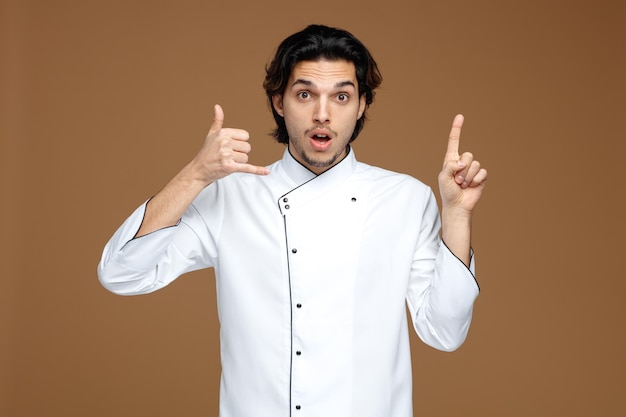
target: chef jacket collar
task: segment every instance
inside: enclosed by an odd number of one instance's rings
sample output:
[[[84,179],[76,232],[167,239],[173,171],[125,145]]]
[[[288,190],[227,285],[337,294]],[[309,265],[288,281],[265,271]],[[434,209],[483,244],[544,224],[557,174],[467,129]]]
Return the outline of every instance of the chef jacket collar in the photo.
[[[318,198],[344,181],[349,178],[356,169],[357,163],[354,153],[349,147],[349,152],[340,162],[321,174],[317,175],[295,160],[288,150],[286,149],[280,164],[283,176],[287,178],[291,183],[291,189],[278,198],[278,204],[283,215],[297,211],[299,208]]]

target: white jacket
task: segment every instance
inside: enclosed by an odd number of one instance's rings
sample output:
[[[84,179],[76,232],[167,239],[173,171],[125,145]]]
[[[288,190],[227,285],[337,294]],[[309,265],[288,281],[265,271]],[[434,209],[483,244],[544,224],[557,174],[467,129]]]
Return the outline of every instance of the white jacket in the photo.
[[[107,243],[98,270],[101,283],[112,292],[125,295],[149,293],[164,287],[186,271],[215,267],[220,325],[222,371],[220,399],[220,417],[340,416],[412,417],[412,381],[405,299],[417,334],[426,344],[445,351],[457,349],[464,341],[470,325],[473,304],[479,290],[473,274],[473,258],[469,269],[440,241],[438,208],[432,190],[412,177],[357,162],[352,151],[343,161],[317,177],[285,152],[283,159],[270,166],[270,175],[233,174],[205,188],[177,225],[133,240],[142,220],[145,204],[136,210]]]

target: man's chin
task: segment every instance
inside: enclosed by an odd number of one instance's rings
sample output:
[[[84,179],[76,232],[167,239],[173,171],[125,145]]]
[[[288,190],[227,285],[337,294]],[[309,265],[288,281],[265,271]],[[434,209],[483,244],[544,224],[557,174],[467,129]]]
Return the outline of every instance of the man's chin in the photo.
[[[329,157],[323,158],[313,158],[308,155],[304,155],[304,161],[308,168],[317,173],[320,173],[332,167],[346,155],[343,152]]]

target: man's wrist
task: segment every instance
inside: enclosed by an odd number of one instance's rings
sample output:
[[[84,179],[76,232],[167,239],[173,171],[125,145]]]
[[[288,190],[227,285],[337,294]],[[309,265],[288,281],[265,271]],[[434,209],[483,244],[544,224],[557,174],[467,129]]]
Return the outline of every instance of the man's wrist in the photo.
[[[442,222],[450,222],[461,225],[464,224],[471,225],[472,212],[467,210],[463,208],[455,207],[448,207],[444,205],[442,208]]]
[[[214,181],[206,178],[202,175],[202,171],[196,167],[196,166],[192,160],[178,175],[176,179],[180,182],[178,183],[185,188],[193,190],[201,190],[209,185]]]

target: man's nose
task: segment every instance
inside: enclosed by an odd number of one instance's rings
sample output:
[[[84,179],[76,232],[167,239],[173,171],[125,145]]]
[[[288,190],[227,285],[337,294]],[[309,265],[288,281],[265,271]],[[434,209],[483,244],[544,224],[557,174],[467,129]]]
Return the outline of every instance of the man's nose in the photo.
[[[314,116],[314,120],[316,123],[325,124],[330,122],[330,112],[328,99],[324,98],[320,98],[317,102],[315,109]]]

